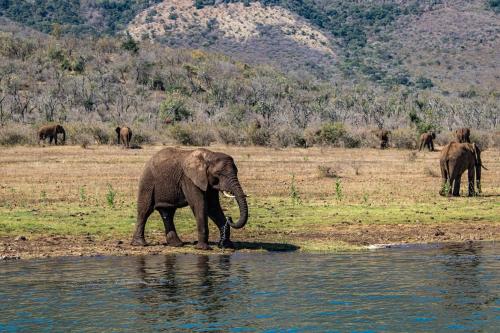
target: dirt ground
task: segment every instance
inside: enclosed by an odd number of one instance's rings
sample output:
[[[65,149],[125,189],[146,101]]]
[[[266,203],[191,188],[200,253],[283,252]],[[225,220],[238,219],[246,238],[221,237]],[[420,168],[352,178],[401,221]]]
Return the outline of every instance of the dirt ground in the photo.
[[[288,243],[280,243],[261,235],[250,233],[234,239],[237,251],[292,251],[301,250],[300,244],[306,242],[320,243],[329,242],[339,242],[360,247],[356,249],[403,244],[485,241],[500,239],[500,228],[495,224],[485,224],[481,223],[472,225],[465,223],[451,224],[447,223],[432,225],[357,225],[342,224],[312,233],[284,233]],[[181,248],[164,247],[160,236],[150,240],[150,245],[143,247],[130,246],[128,239],[112,239],[96,240],[89,236],[49,236],[32,239],[14,239],[10,237],[0,237],[0,259],[6,260],[66,256],[92,256],[115,255],[121,256],[172,253],[180,252],[185,253],[206,253],[194,249],[194,242],[187,243]],[[235,250],[221,250],[212,242],[212,253],[229,253]]]
[[[278,149],[254,147],[231,147],[217,146],[209,149],[231,153],[239,169],[239,179],[249,195],[250,219],[246,227],[231,234],[238,251],[320,251],[359,250],[375,244],[492,241],[500,240],[500,150],[485,150],[482,161],[489,170],[483,172],[483,193],[478,197],[445,198],[440,196],[439,153],[396,150],[319,148],[301,149]],[[188,243],[182,248],[163,247],[163,228],[157,215],[148,223],[147,236],[150,246],[137,248],[128,245],[135,218],[135,197],[138,182],[144,163],[163,146],[147,146],[142,149],[127,150],[112,146],[94,146],[89,149],[72,146],[22,147],[1,148],[0,161],[0,259],[11,259],[62,256],[131,255],[182,252],[194,252],[195,224],[189,209],[184,209],[176,218],[176,225],[182,239]],[[227,210],[237,215],[233,205],[226,201]],[[114,193],[113,206],[108,206],[110,191]],[[211,225],[211,241],[215,242],[217,238]],[[222,253],[213,243],[213,253]],[[467,185],[463,177],[462,191]]]

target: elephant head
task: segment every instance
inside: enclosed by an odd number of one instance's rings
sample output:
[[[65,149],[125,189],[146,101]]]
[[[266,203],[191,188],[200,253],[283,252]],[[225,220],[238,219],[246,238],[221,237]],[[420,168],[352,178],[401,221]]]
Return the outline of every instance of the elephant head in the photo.
[[[120,127],[116,127],[115,131],[117,134],[117,144],[120,144],[120,133],[121,129]]]
[[[433,140],[436,139],[436,133],[433,131],[431,131],[430,134]]]
[[[55,134],[56,136],[58,133],[62,133],[63,135],[63,142],[67,141],[66,140],[66,134],[64,128],[60,125],[56,125]]]
[[[248,208],[246,196],[239,182],[237,175],[238,171],[236,166],[232,157],[226,154],[213,152],[203,149],[199,149],[194,151],[185,159],[182,167],[185,175],[199,188],[203,191],[211,189],[218,191],[228,192],[234,195],[239,207],[240,215],[239,219],[236,223],[232,223],[231,217],[227,217],[227,223],[233,228],[237,229],[241,228],[247,223],[248,217]]]

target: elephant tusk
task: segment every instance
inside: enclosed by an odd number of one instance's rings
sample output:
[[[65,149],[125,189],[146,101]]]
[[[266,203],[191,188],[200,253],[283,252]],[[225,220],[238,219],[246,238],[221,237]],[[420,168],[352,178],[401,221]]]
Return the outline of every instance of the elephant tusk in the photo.
[[[224,191],[221,192],[227,197],[230,198],[234,198],[236,197],[228,192]]]

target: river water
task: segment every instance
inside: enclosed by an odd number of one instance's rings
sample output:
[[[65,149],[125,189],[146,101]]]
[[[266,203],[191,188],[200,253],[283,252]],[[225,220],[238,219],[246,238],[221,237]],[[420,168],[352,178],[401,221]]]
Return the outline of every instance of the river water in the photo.
[[[235,253],[231,255],[192,255],[184,254],[129,257],[105,257],[26,260],[0,263],[0,331],[53,332],[83,331],[148,332],[158,331],[179,332],[452,332],[500,332],[500,254],[495,242],[469,245],[450,245],[431,248],[391,249],[339,254],[267,253]]]

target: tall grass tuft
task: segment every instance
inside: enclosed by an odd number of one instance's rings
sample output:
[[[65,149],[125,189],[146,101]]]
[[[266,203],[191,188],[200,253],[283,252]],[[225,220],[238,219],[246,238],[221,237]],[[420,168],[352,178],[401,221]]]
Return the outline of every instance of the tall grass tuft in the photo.
[[[290,197],[292,201],[292,204],[301,204],[302,200],[301,201],[300,195],[296,186],[295,181],[295,176],[296,175],[292,174],[292,178],[290,188]]]
[[[117,192],[113,189],[112,185],[108,183],[107,186],[107,191],[106,196],[107,204],[111,207],[115,207],[115,200]]]

